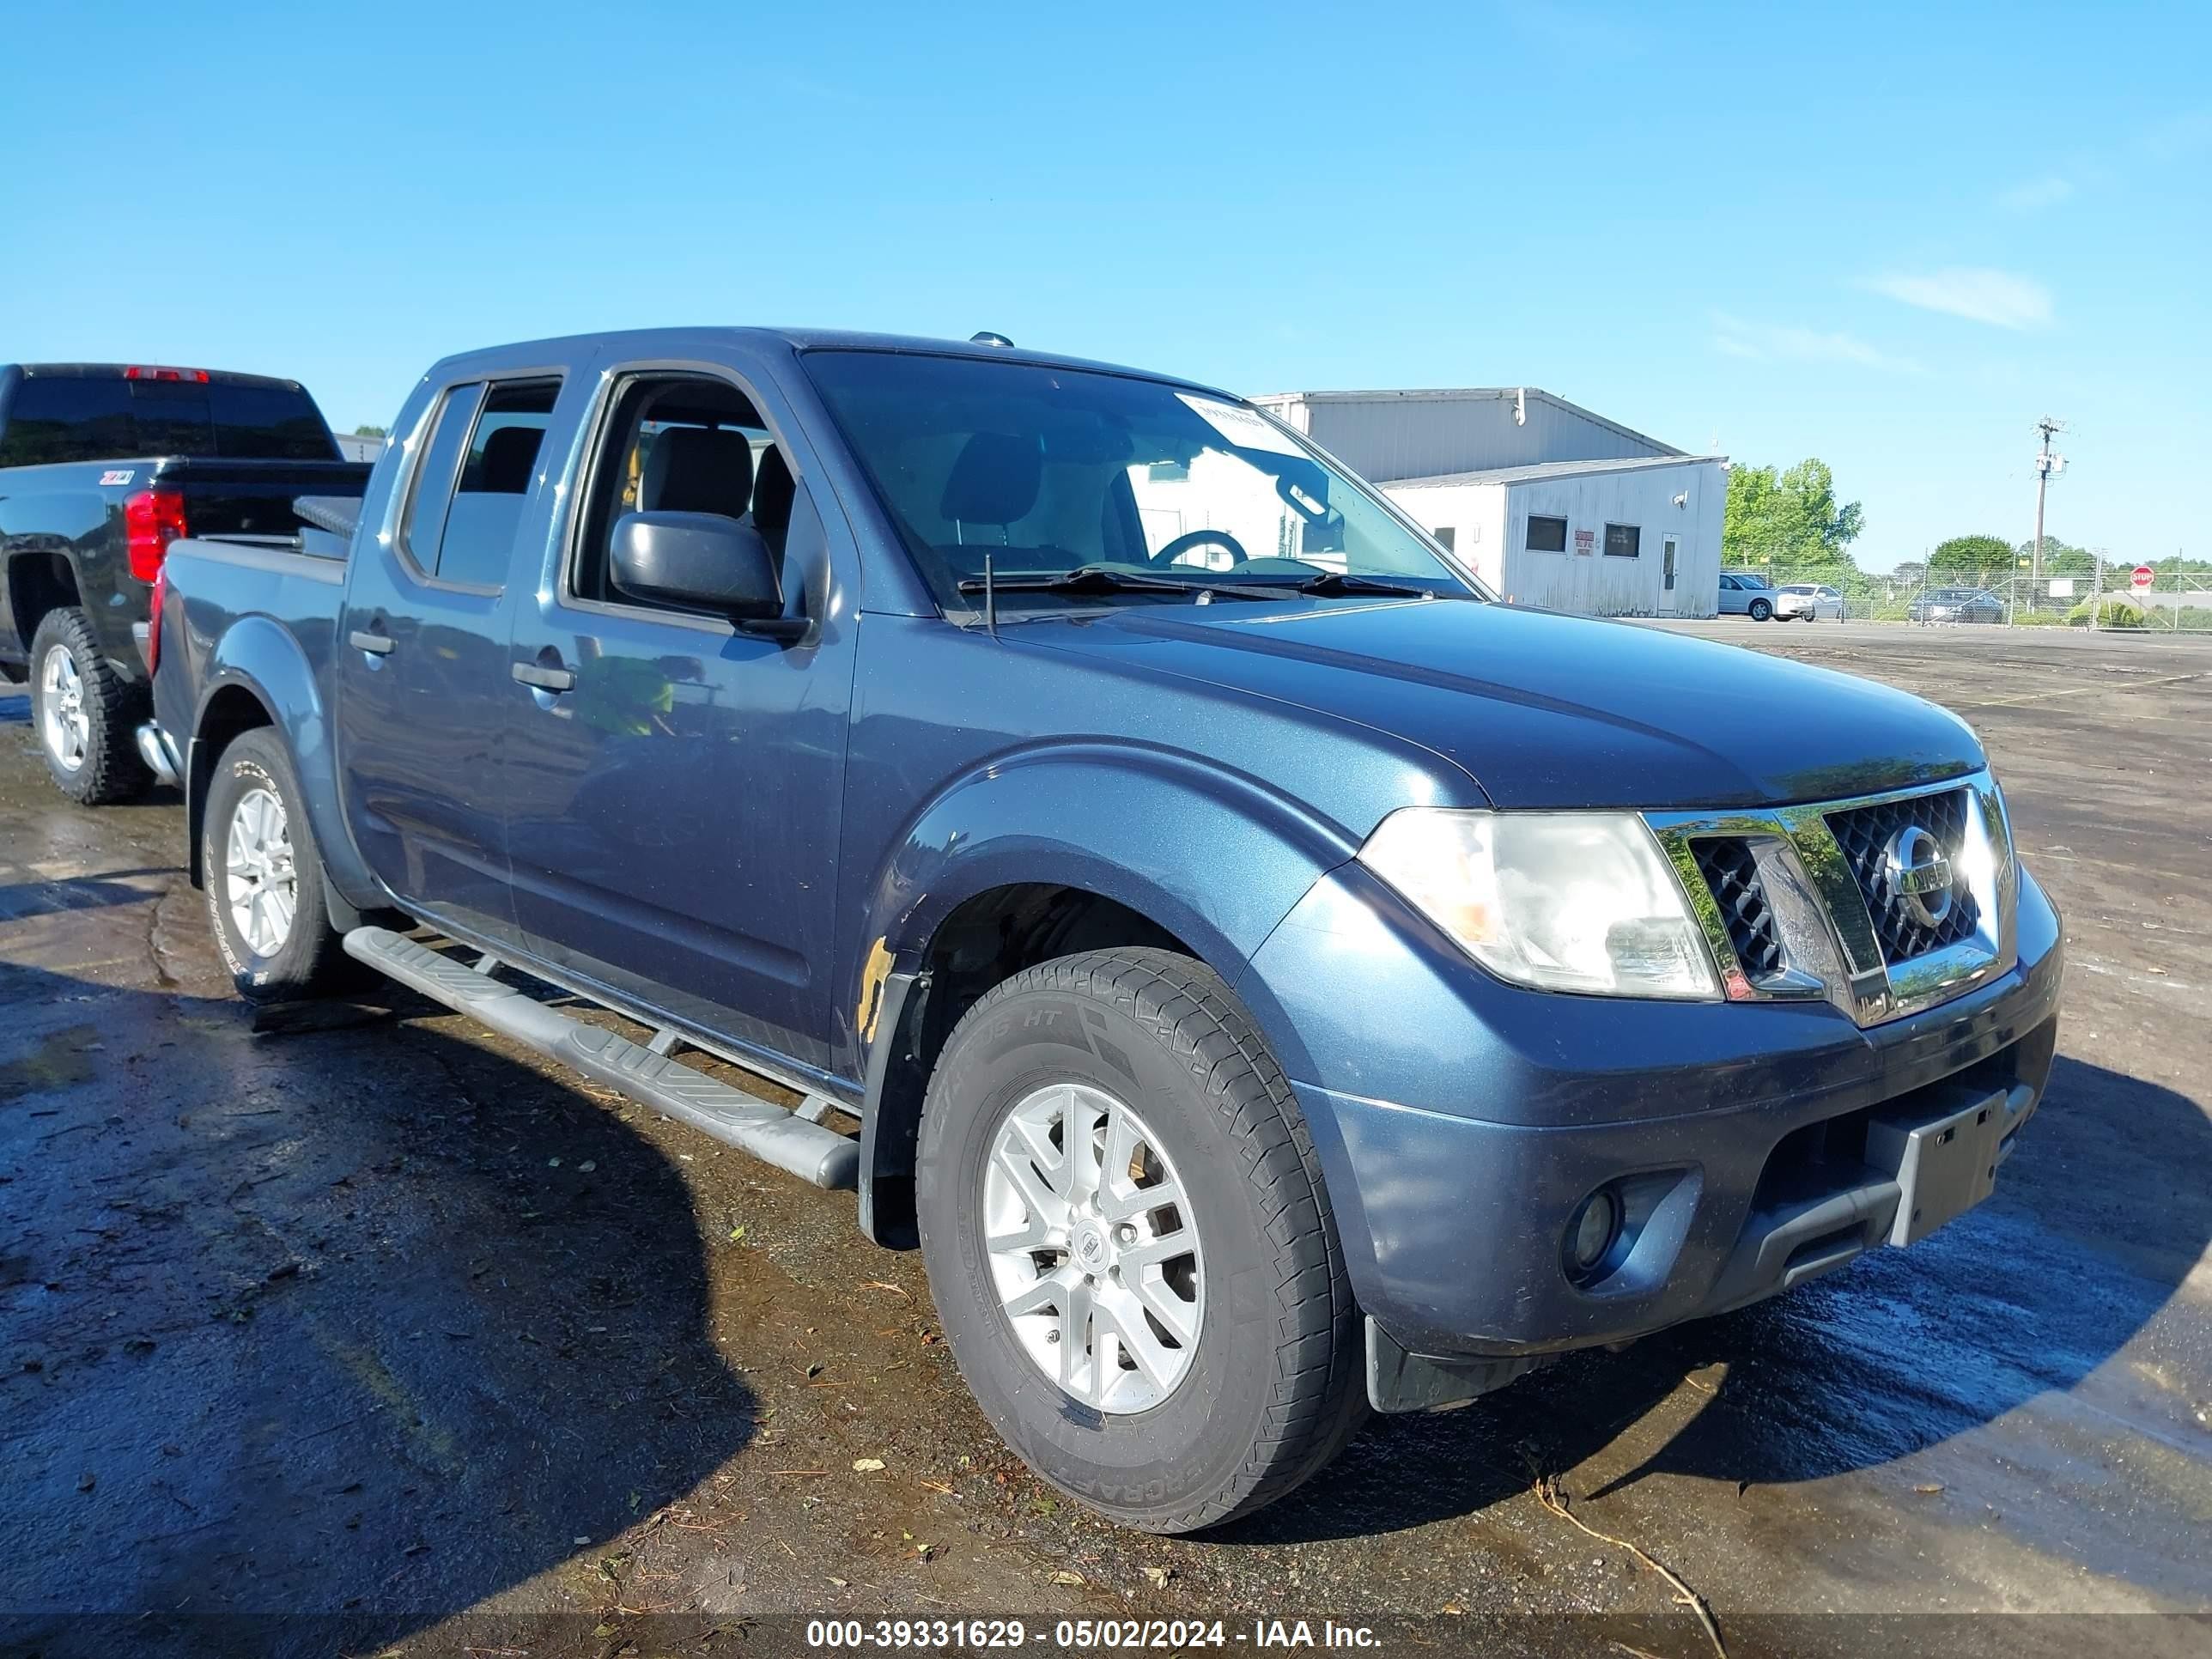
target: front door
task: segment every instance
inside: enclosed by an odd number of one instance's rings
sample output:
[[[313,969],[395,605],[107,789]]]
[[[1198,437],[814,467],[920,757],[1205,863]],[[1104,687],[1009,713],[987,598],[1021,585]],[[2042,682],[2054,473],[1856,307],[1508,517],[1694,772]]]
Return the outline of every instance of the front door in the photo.
[[[1671,615],[1676,612],[1678,567],[1679,538],[1673,535],[1662,537],[1662,586],[1658,599],[1657,611],[1660,615]]]
[[[447,388],[431,406],[388,551],[356,554],[337,635],[337,744],[348,827],[373,873],[413,908],[489,941],[516,937],[509,895],[496,744],[507,714],[508,610],[518,529],[537,491],[537,455],[559,388],[556,380],[465,382]]]
[[[854,635],[848,605],[832,600],[829,545],[802,460],[769,423],[752,392],[718,369],[617,368],[610,376],[582,485],[549,579],[515,612],[509,662],[537,684],[507,683],[508,830],[517,914],[531,947],[550,967],[701,1028],[740,1050],[831,1070],[834,883]],[[726,618],[645,603],[619,591],[608,571],[615,525],[633,511],[708,513],[752,522],[781,560],[785,614],[814,620],[809,637],[789,644],[738,632]]]

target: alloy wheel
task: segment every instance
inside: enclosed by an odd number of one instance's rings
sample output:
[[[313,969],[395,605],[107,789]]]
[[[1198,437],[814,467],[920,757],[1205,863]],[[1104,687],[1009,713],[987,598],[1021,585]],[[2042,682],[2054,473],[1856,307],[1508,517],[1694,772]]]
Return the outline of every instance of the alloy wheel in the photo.
[[[1203,1324],[1205,1282],[1200,1243],[1188,1193],[1157,1136],[1133,1106],[1092,1085],[1062,1082],[1037,1090],[1018,1102],[1000,1127],[985,1172],[979,1225],[995,1289],[1016,1340],[1034,1364],[1070,1396],[1103,1413],[1126,1413],[1146,1410],[1167,1399],[1188,1375]]]
[[[225,894],[232,921],[243,941],[256,956],[265,958],[276,954],[289,938],[296,908],[297,878],[287,814],[282,800],[266,787],[246,790],[234,807],[226,842]]]

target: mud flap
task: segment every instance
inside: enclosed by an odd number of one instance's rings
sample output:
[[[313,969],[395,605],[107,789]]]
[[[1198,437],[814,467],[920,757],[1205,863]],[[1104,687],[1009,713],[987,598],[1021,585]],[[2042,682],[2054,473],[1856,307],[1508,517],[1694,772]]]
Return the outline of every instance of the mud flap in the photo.
[[[1548,1357],[1431,1357],[1407,1351],[1370,1316],[1365,1318],[1366,1378],[1370,1406],[1380,1414],[1455,1409],[1500,1388],[1546,1363]]]

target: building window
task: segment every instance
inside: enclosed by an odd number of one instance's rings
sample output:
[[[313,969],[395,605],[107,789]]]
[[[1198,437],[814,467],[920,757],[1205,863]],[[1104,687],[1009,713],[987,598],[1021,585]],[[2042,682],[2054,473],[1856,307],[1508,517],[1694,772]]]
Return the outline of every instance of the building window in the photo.
[[[1609,556],[1636,558],[1640,555],[1640,526],[1607,523],[1605,527],[1604,553]]]
[[[1540,551],[1563,552],[1566,551],[1568,521],[1565,517],[1530,516],[1528,520],[1527,547],[1528,550]]]
[[[1455,550],[1455,529],[1450,526],[1434,529],[1430,532],[1437,544],[1447,551]]]

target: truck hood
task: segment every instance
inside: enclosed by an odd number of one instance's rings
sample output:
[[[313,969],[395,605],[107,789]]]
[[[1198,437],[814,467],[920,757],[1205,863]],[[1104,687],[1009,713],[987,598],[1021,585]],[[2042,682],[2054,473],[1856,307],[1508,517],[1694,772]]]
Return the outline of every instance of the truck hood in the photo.
[[[1501,808],[1728,808],[1838,799],[1959,776],[1984,764],[1982,748],[1963,720],[1929,702],[1864,679],[1658,629],[1496,605],[1443,600],[1272,605],[1240,601],[1203,607],[1136,607],[1029,623],[1006,637],[1115,662],[1125,671],[1170,675],[1285,702],[1413,742],[1455,763]],[[1226,758],[1234,758],[1234,732],[1223,733]]]

